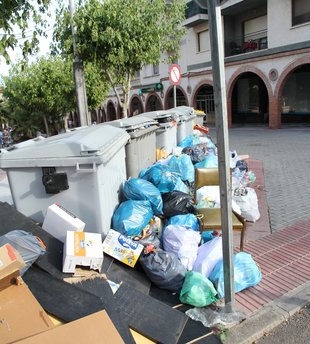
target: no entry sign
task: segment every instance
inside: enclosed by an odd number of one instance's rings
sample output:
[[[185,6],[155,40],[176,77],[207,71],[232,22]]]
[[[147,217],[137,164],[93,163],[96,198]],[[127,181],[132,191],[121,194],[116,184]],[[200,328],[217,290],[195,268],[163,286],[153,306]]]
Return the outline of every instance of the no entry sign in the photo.
[[[181,77],[181,71],[179,65],[175,64],[171,65],[169,72],[170,81],[175,85],[179,84]]]

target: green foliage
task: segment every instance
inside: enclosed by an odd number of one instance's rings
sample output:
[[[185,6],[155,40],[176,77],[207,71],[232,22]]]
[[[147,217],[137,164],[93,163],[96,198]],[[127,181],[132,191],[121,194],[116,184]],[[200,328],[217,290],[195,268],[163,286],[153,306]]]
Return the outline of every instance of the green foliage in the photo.
[[[103,100],[109,91],[109,84],[105,80],[102,70],[99,65],[94,63],[86,62],[84,65],[84,74],[86,87],[87,101],[89,110],[93,110],[97,108],[101,105]]]
[[[4,57],[8,63],[10,59],[7,50],[10,48],[14,49],[21,40],[22,42],[22,47],[24,56],[33,52],[37,47],[39,42],[37,36],[40,34],[44,34],[44,29],[47,24],[42,16],[46,11],[50,3],[50,0],[31,0],[27,1],[23,0],[4,0],[0,2],[0,56]],[[35,27],[28,31],[30,22],[32,22]]]
[[[46,58],[42,57],[35,62],[27,66],[20,64],[15,65],[10,72],[9,76],[4,78],[5,83],[4,96],[11,111],[10,119],[17,128],[27,129],[31,128],[32,134],[36,130],[44,131],[49,133],[49,129],[46,125],[47,121],[51,124],[57,123],[61,126],[61,122],[65,114],[75,108],[74,101],[74,87],[72,75],[72,66],[59,57],[52,57]],[[42,123],[46,123],[44,128]]]
[[[140,70],[144,65],[159,63],[163,53],[168,53],[168,63],[178,57],[179,42],[186,30],[182,27],[186,4],[185,0],[104,0],[86,0],[80,2],[75,11],[74,21],[76,28],[76,52],[82,60],[94,63],[100,66],[107,79],[111,82],[111,85],[116,93],[116,86],[121,86],[123,96],[126,101],[120,105],[128,107],[130,82],[135,72]],[[70,28],[70,16],[63,6],[58,12],[54,38],[56,50],[70,54],[72,50],[72,40]],[[116,94],[120,103],[120,95]]]

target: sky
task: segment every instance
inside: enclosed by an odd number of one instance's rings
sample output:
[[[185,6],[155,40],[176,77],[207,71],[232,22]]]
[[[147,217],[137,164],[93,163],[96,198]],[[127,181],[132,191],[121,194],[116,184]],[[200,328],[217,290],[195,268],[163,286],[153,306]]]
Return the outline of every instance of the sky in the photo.
[[[55,13],[57,4],[57,0],[51,0],[50,13],[51,11],[51,18],[47,17],[48,22],[51,26],[46,30],[47,38],[43,37],[38,38],[40,42],[39,45],[39,50],[38,54],[29,58],[30,61],[34,61],[37,56],[46,55],[49,51],[49,46],[52,41],[52,35],[53,31],[52,28],[55,18]],[[17,47],[13,50],[10,48],[8,52],[11,59],[11,64],[7,65],[3,57],[0,57],[0,85],[1,83],[1,76],[7,76],[12,65],[22,58],[22,50]],[[29,24],[29,29],[28,27],[27,31],[30,35],[33,28],[33,24]],[[15,34],[19,34],[21,30],[17,27],[14,31]]]

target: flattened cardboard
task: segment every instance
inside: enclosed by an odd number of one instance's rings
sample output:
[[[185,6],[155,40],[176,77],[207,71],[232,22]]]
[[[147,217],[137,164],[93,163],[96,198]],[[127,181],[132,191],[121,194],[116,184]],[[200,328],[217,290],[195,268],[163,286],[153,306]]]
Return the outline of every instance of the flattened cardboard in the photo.
[[[49,331],[25,339],[18,342],[20,344],[52,344],[65,342],[67,344],[86,343],[107,344],[105,343],[121,344],[125,343],[117,331],[109,317],[105,311],[99,311],[83,318],[57,327]]]
[[[43,229],[54,237],[61,241],[61,242],[65,243],[67,231],[84,231],[85,223],[78,218],[60,205],[55,203],[48,207],[42,226]]]
[[[10,275],[16,271],[20,271],[25,265],[25,263],[22,257],[18,251],[12,246],[10,244],[6,244],[0,247],[0,280]]]
[[[20,285],[13,285],[5,289],[0,292],[0,342],[3,344],[10,343],[36,334],[50,329],[54,328],[53,323],[28,288],[26,284],[22,284]]]

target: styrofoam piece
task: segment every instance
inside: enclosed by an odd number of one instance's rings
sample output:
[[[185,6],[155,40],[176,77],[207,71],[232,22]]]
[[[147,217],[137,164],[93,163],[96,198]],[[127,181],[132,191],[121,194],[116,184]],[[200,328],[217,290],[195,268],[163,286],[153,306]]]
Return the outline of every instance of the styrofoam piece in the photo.
[[[84,231],[85,223],[78,218],[60,205],[56,204],[52,204],[52,205],[48,207],[44,221],[42,227],[44,230],[59,240],[64,243],[66,238],[67,231]]]

